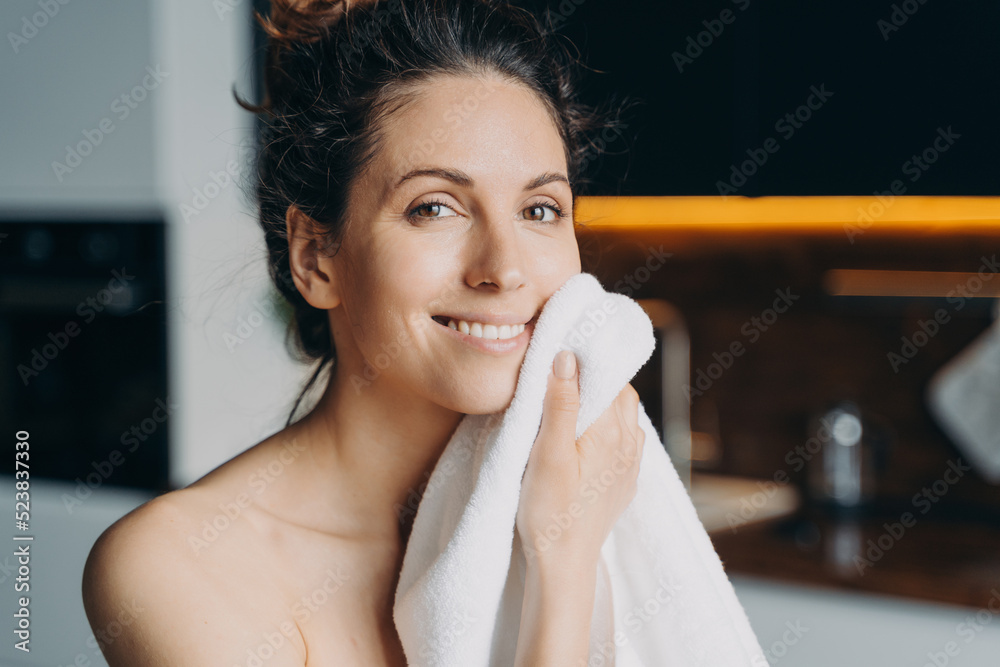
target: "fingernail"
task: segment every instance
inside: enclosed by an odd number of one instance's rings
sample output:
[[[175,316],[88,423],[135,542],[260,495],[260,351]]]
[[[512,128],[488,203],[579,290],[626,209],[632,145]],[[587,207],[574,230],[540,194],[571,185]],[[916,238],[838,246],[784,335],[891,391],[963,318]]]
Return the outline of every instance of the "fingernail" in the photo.
[[[563,350],[556,355],[554,369],[556,376],[562,379],[570,379],[574,376],[576,369],[576,358],[574,353],[569,350]]]

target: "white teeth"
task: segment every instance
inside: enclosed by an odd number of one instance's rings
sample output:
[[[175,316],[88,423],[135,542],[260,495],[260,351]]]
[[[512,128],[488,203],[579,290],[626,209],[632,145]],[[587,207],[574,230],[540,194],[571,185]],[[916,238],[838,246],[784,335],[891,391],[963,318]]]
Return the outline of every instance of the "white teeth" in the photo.
[[[469,323],[465,321],[461,321],[449,320],[447,326],[463,333],[477,337],[488,339],[498,339],[502,340],[515,337],[524,331],[526,324],[510,325],[501,325],[483,324],[475,322]]]

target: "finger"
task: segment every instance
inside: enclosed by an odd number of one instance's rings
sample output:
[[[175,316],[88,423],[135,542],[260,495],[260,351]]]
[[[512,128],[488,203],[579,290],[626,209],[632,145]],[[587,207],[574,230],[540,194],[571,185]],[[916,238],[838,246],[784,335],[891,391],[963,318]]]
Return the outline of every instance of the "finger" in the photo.
[[[538,439],[551,444],[560,443],[566,445],[565,450],[570,451],[570,444],[574,444],[579,406],[578,370],[575,355],[568,349],[557,354],[553,364],[553,369],[548,378],[548,384],[543,406],[543,414]]]
[[[640,429],[639,432],[639,437],[637,441],[636,450],[635,457],[636,455],[636,460],[641,462],[644,446],[646,435],[644,430]]]
[[[636,398],[634,408],[631,408],[629,413],[631,416],[628,421],[627,426],[630,432],[631,440],[629,450],[629,454],[633,457],[632,461],[637,461],[641,459],[642,451],[645,438],[645,432],[638,423],[638,417],[641,406],[637,397]]]
[[[633,438],[637,438],[637,432],[641,430],[638,426],[638,413],[640,401],[638,394],[630,384],[627,384],[619,394],[616,401],[619,418],[623,431]]]

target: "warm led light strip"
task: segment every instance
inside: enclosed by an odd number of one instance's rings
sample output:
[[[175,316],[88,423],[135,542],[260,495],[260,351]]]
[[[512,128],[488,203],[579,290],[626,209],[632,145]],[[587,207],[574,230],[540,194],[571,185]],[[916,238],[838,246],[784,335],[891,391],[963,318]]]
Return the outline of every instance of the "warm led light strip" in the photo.
[[[829,294],[840,296],[938,297],[958,296],[967,297],[1000,297],[1000,265],[992,264],[993,257],[987,255],[979,272],[954,272],[834,269],[824,272],[823,286]]]
[[[713,232],[804,231],[844,233],[849,225],[863,231],[970,231],[1000,235],[1000,197],[947,197],[900,196],[889,199],[871,196],[759,197],[688,196],[684,197],[579,197],[574,215],[575,220],[596,231],[668,229],[683,231]]]

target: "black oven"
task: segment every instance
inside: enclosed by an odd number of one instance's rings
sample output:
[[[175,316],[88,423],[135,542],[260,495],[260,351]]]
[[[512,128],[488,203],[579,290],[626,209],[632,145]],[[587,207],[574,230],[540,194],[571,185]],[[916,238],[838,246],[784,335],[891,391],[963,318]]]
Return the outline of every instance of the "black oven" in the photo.
[[[35,213],[21,217],[7,213],[0,222],[0,357],[4,371],[0,385],[0,431],[12,438],[16,431],[29,431],[31,444],[30,475],[74,482],[74,492],[62,498],[69,511],[104,484],[165,491],[168,477],[168,435],[175,406],[167,384],[167,318],[164,251],[165,229],[163,217],[156,213],[98,218],[63,215],[42,217]],[[0,470],[13,476],[14,456],[0,457]]]

